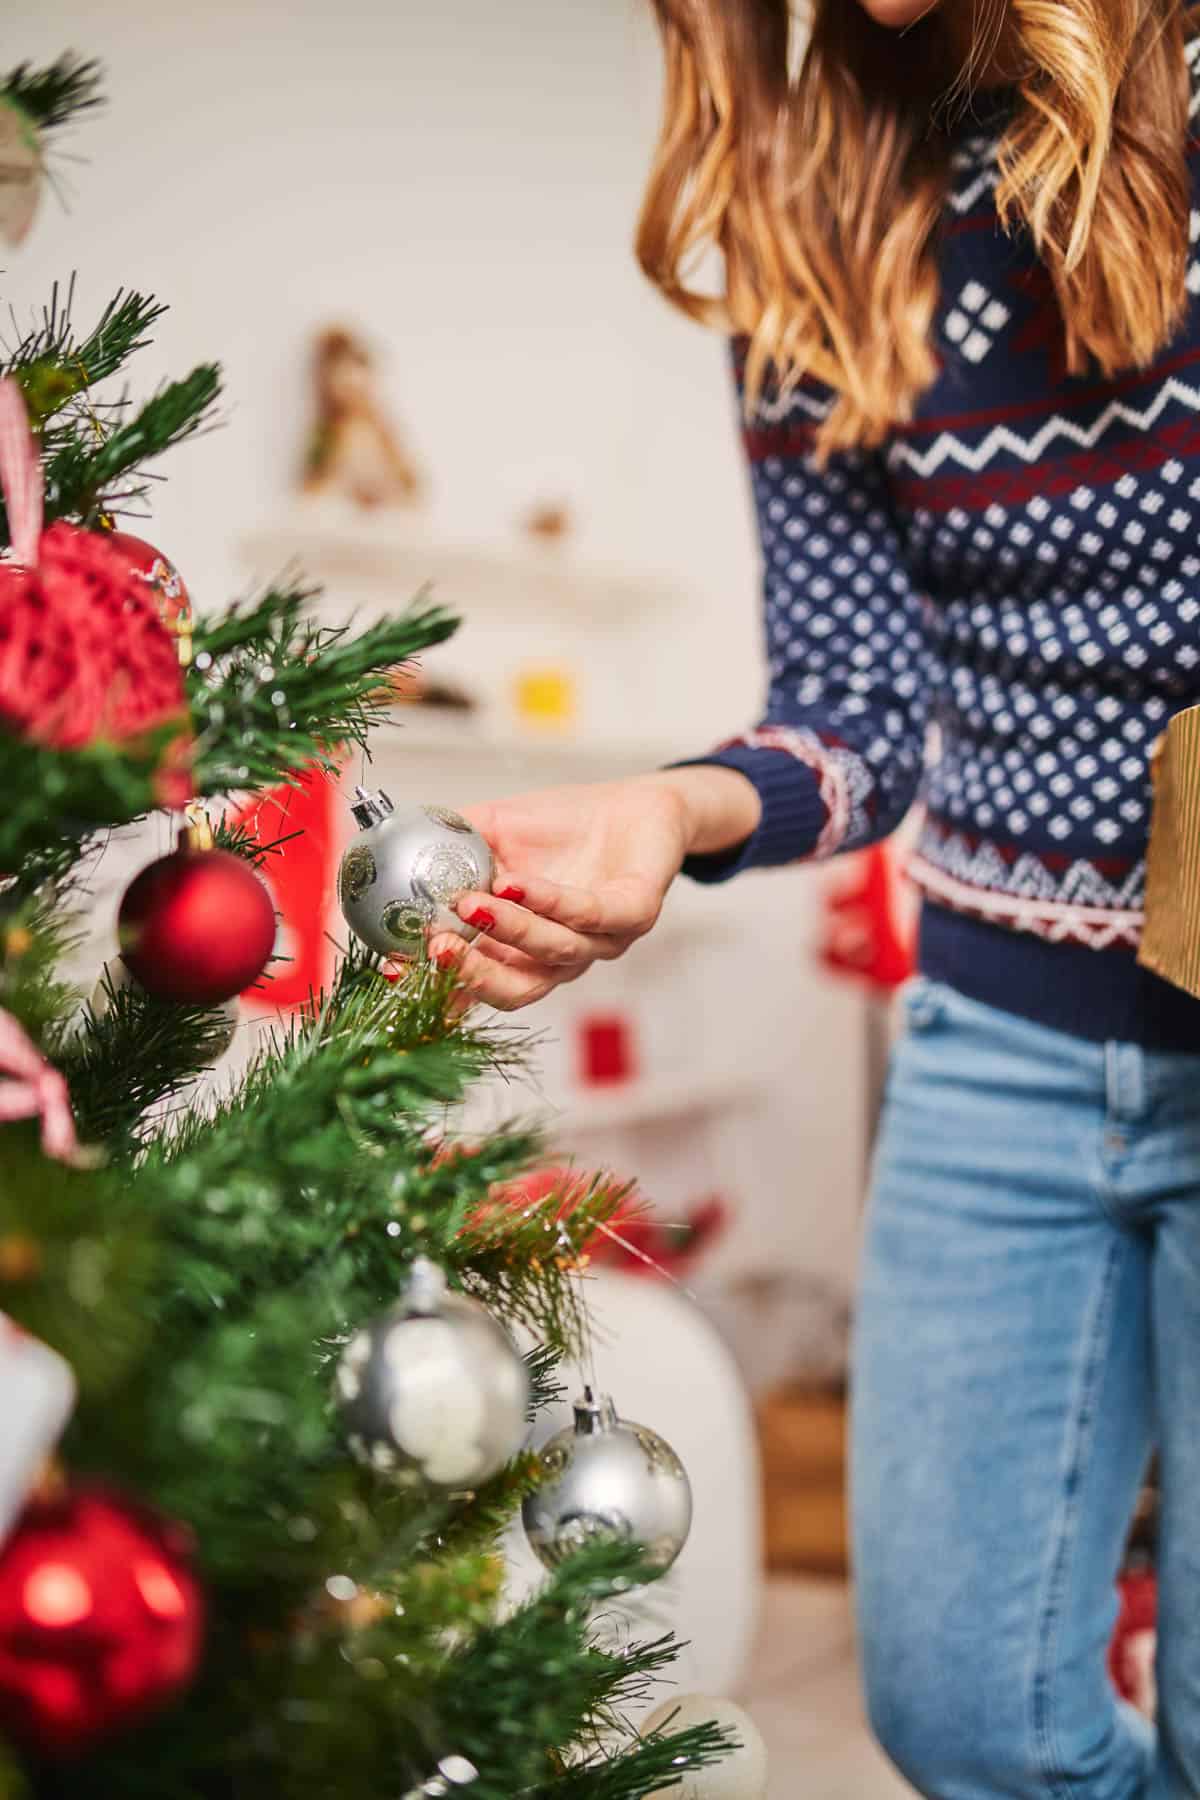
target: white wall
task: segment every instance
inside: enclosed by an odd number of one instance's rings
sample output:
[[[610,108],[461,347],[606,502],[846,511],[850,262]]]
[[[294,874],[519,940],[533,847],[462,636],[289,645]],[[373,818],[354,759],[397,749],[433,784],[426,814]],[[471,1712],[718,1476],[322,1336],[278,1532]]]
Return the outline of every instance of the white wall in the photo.
[[[723,345],[673,316],[637,273],[628,247],[658,99],[657,49],[636,0],[341,0],[218,0],[186,8],[155,0],[46,0],[6,28],[6,57],[48,57],[69,46],[104,57],[111,106],[79,131],[57,166],[70,210],[49,199],[29,244],[9,262],[0,291],[21,317],[76,268],[81,323],[121,284],[152,290],[172,305],[136,380],[139,388],[211,357],[224,363],[228,389],[225,429],[175,454],[148,532],[180,565],[199,605],[224,597],[237,577],[236,541],[281,502],[296,466],[307,411],[306,354],[313,329],[332,320],[356,324],[385,351],[388,393],[436,487],[439,516],[472,535],[505,534],[522,504],[564,490],[580,515],[580,551],[672,572],[691,595],[686,625],[662,646],[661,719],[637,721],[699,748],[755,713],[761,685],[751,522]],[[745,945],[728,994],[712,996],[706,1030],[734,1029],[738,1055],[760,1074],[765,1106],[729,1129],[723,1151],[747,1210],[725,1257],[738,1267],[785,1262],[848,1276],[862,1155],[858,1000],[811,975],[805,936],[817,899],[811,876],[791,874],[744,883],[731,903],[745,919]]]

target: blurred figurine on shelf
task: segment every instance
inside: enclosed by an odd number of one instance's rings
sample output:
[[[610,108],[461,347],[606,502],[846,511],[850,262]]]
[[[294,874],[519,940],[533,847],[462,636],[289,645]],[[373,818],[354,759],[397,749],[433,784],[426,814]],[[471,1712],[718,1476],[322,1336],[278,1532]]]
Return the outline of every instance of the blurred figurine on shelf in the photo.
[[[377,392],[377,373],[370,353],[361,340],[342,328],[330,328],[320,335],[315,346],[314,371],[316,414],[308,448],[303,485],[305,493],[339,497],[365,508],[409,505],[419,498],[424,484],[414,464],[389,421]]]
[[[572,519],[569,509],[565,504],[557,502],[546,502],[534,506],[521,518],[521,525],[527,535],[542,543],[560,543],[569,536],[572,528]]]

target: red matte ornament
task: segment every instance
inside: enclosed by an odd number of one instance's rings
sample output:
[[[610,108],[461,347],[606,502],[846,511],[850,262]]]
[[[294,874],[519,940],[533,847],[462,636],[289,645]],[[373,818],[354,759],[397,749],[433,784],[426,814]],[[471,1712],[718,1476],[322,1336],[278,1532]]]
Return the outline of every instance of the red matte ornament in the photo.
[[[179,1003],[211,1006],[233,998],[258,979],[272,953],[276,934],[275,912],[266,886],[245,859],[221,850],[182,848],[154,862],[137,875],[124,894],[117,919],[122,958],[136,979],[151,995]]]
[[[203,1595],[190,1561],[190,1542],[184,1529],[103,1489],[82,1486],[61,1496],[35,1500],[26,1508],[0,1553],[0,1728],[47,1755],[69,1756],[163,1705],[191,1680],[198,1664],[203,1634]]]

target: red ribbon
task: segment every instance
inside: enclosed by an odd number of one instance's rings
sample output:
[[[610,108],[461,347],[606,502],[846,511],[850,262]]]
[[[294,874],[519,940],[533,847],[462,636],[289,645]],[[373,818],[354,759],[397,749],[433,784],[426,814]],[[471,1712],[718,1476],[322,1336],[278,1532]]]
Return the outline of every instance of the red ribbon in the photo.
[[[37,563],[44,513],[41,464],[19,383],[12,376],[0,380],[0,486],[7,511],[10,541],[14,559],[28,568]]]
[[[13,1015],[0,1009],[0,1124],[27,1118],[40,1118],[42,1151],[56,1160],[78,1165],[93,1160],[78,1145],[67,1086],[62,1074],[44,1059]]]

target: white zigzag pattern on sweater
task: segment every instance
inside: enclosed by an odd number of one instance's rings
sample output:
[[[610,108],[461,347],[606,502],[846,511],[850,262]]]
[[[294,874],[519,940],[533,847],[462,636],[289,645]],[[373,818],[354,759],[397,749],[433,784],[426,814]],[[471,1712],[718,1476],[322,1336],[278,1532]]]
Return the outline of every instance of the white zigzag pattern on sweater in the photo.
[[[917,855],[908,862],[908,875],[926,896],[950,909],[1017,931],[1025,931],[1051,942],[1080,943],[1097,950],[1116,947],[1137,948],[1144,924],[1143,911],[1115,912],[987,892],[957,880]]]
[[[984,841],[974,845],[963,835],[926,829],[918,844],[916,853],[970,886],[1020,897],[1095,908],[1123,910],[1139,908],[1144,892],[1145,862],[1139,859],[1118,884],[1108,880],[1087,857],[1074,860],[1062,875],[1056,875],[1034,851],[1023,851],[1013,860],[1007,860],[993,843]]]
[[[996,162],[999,139],[992,139],[969,146],[968,150],[957,155],[951,160],[954,171],[975,169],[981,161],[985,164],[963,188],[951,190],[947,197],[949,207],[955,214],[964,215],[986,194],[994,190],[998,186],[999,172]]]
[[[1117,399],[1109,403],[1089,427],[1057,414],[1048,419],[1031,438],[1023,438],[1006,426],[995,426],[976,446],[967,445],[953,433],[940,433],[924,454],[905,441],[896,441],[888,452],[891,466],[906,466],[922,477],[931,476],[949,459],[977,474],[999,453],[1009,453],[1030,464],[1038,461],[1055,438],[1065,438],[1084,449],[1094,448],[1106,431],[1117,421],[1147,433],[1170,403],[1175,400],[1193,412],[1200,411],[1200,390],[1172,377],[1164,381],[1147,407],[1140,411]]]
[[[832,411],[833,399],[826,395],[815,395],[805,390],[803,386],[797,386],[785,394],[761,397],[755,410],[755,422],[775,424],[785,421],[796,411],[803,412],[816,422],[823,422]]]
[[[1010,864],[990,842],[972,846],[965,837],[926,831],[908,867],[911,878],[928,896],[952,907],[1054,941],[1084,942],[1095,948],[1138,944],[1143,923],[1144,859],[1136,863],[1119,883],[1113,883],[1087,858],[1076,859],[1061,876],[1056,876],[1034,852],[1023,852]]]

